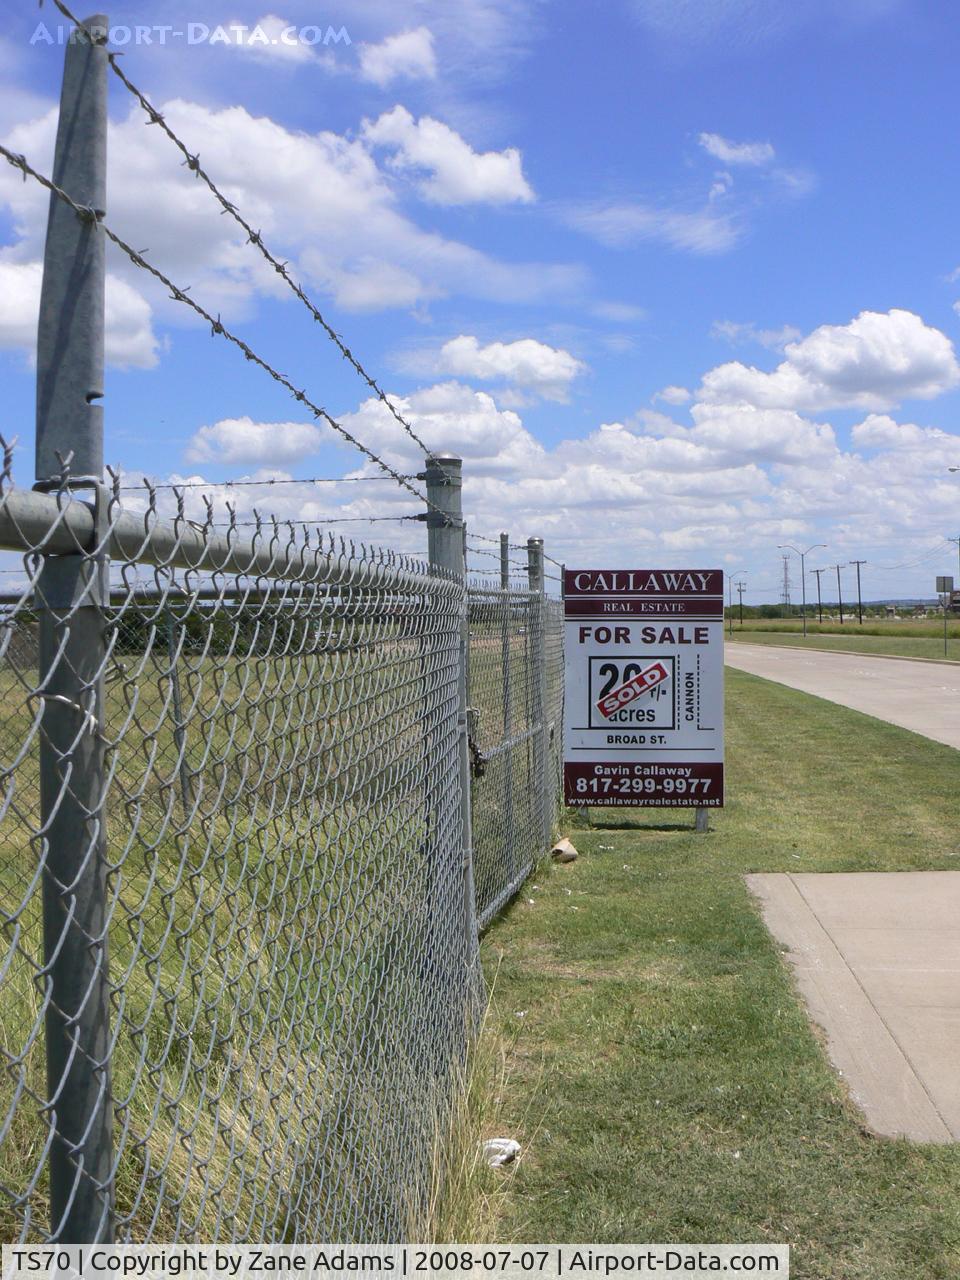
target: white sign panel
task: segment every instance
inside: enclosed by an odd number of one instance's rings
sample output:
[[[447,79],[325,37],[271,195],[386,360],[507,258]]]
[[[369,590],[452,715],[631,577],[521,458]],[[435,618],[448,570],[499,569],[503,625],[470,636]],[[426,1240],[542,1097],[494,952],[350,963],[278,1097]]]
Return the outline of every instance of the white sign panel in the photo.
[[[566,803],[596,806],[718,807],[723,805],[723,574],[721,570],[567,570],[565,576],[565,660],[566,664],[564,786]]]

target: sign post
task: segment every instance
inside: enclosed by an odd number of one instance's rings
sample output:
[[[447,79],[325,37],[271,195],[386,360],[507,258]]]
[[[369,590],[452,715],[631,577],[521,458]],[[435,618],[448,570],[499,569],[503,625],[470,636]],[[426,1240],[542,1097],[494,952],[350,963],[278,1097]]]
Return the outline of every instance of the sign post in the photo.
[[[937,576],[936,581],[938,593],[940,597],[943,613],[944,625],[943,629],[944,649],[944,657],[947,658],[947,647],[948,637],[947,616],[949,604],[952,598],[954,586],[953,576]]]
[[[707,830],[707,809],[723,806],[723,572],[719,570],[569,570],[565,570],[565,706],[564,791],[566,804],[603,807],[696,807],[696,830]]]

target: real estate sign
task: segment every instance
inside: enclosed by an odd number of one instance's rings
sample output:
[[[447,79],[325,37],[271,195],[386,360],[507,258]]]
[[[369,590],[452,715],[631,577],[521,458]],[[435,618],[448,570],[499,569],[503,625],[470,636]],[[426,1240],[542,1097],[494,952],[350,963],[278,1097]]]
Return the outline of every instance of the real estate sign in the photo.
[[[566,803],[596,806],[720,807],[723,803],[723,570],[565,570],[565,714],[564,787]]]

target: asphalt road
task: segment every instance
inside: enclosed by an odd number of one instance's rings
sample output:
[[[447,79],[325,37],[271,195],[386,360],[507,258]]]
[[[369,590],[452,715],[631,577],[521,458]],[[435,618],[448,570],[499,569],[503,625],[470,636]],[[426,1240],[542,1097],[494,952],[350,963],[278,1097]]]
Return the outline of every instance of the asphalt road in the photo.
[[[888,721],[960,750],[960,668],[908,659],[879,658],[839,653],[801,651],[784,647],[731,643],[726,646],[725,661],[729,665]]]

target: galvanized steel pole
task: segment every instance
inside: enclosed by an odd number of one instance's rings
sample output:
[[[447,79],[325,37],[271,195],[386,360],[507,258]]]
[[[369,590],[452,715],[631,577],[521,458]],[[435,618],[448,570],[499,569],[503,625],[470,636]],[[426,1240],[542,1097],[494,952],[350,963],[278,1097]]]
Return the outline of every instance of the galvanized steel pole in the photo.
[[[539,743],[534,776],[541,808],[541,846],[546,846],[550,838],[549,824],[550,820],[546,800],[546,764],[549,745],[548,738],[546,695],[545,609],[543,539],[530,537],[527,542],[528,572],[531,612],[534,622],[532,633],[533,715],[534,743]]]
[[[427,458],[424,476],[430,508],[427,515],[429,558],[431,565],[443,569],[463,582],[462,615],[460,632],[458,724],[460,747],[463,890],[465,929],[464,951],[471,995],[480,996],[479,947],[473,857],[470,753],[469,747],[467,658],[469,643],[468,599],[466,589],[462,505],[462,460],[458,457],[433,455]]]
[[[510,592],[509,537],[507,532],[500,532],[500,577],[502,624],[503,716],[503,740],[508,743],[513,735],[512,724],[513,720],[511,678],[512,634],[512,601]],[[504,785],[505,837],[509,882],[513,884],[517,874],[517,862],[514,823],[514,789],[516,774],[515,748],[511,748],[505,755],[503,768],[505,772]]]
[[[44,261],[37,354],[36,489],[59,489],[69,468],[68,487],[92,489],[93,554],[46,555],[36,594],[39,623],[40,697],[43,703],[40,739],[46,1058],[53,1138],[50,1149],[51,1239],[71,1243],[110,1242],[113,1237],[112,1116],[107,955],[104,718],[103,681],[107,647],[103,606],[108,596],[107,565],[96,545],[102,513],[105,242],[96,217],[106,211],[107,19],[101,15],[87,19],[66,52],[52,180],[92,214],[84,219],[51,195]]]

